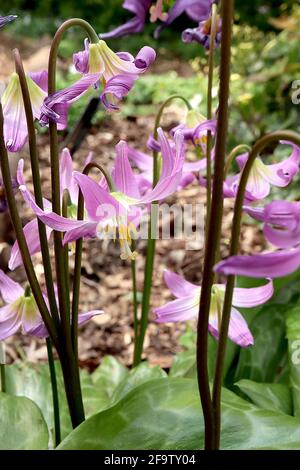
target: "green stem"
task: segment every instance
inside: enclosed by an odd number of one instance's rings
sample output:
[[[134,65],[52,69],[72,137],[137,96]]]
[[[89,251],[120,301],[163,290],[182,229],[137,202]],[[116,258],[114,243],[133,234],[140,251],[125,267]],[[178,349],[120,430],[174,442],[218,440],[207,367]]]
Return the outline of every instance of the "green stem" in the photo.
[[[76,360],[78,361],[78,317],[79,309],[80,287],[81,272],[82,254],[82,248],[83,242],[81,238],[76,241],[75,254],[75,261],[73,283],[73,291],[71,315],[72,323],[72,336],[73,348]],[[84,169],[83,173],[87,176],[92,169],[98,169],[102,173],[106,180],[110,191],[116,191],[114,183],[109,173],[100,165],[91,161]],[[84,199],[81,191],[79,190],[78,202],[77,209],[77,220],[84,220]]]
[[[251,150],[251,148],[249,145],[245,144],[241,144],[237,146],[230,152],[230,153],[227,158],[225,168],[225,178],[228,175],[231,165],[235,158],[243,152],[247,152],[248,154]]]
[[[153,272],[157,231],[158,217],[158,203],[154,201],[151,205],[151,210],[150,214],[148,238],[147,250],[144,274],[144,283],[142,304],[141,317],[139,327],[138,338],[135,343],[133,367],[135,367],[141,362],[145,336],[148,324],[148,318],[149,314]],[[153,136],[156,141],[158,137],[158,129],[165,109],[173,100],[178,99],[182,100],[187,106],[188,110],[192,109],[189,101],[180,95],[172,95],[162,104],[156,116]],[[158,155],[158,151],[153,151],[153,187],[155,187],[159,179],[160,169]]]
[[[50,375],[52,394],[53,405],[54,419],[55,443],[55,447],[59,445],[61,441],[60,415],[59,403],[57,383],[57,379],[56,374],[55,365],[52,348],[52,344],[50,338],[47,338],[46,341],[48,357],[49,371]]]
[[[46,303],[33,267],[31,256],[28,249],[27,243],[25,238],[21,221],[16,204],[14,191],[12,185],[9,165],[8,154],[6,149],[3,131],[3,124],[4,124],[2,107],[0,102],[0,161],[2,177],[11,219],[15,232],[27,277],[36,302],[44,322],[54,344],[58,349],[58,341],[56,328],[48,309]]]
[[[132,284],[133,294],[133,298],[134,320],[134,350],[136,347],[136,345],[138,341],[139,325],[138,314],[138,307],[137,290],[136,261],[132,259],[131,264]],[[132,251],[135,251],[136,245],[135,240],[132,240]]]
[[[232,223],[232,230],[230,252],[230,256],[234,256],[238,254],[239,246],[239,241],[241,226],[242,210],[248,178],[254,162],[257,156],[261,154],[266,147],[275,142],[284,141],[290,141],[300,146],[300,135],[290,131],[278,131],[265,136],[258,140],[252,149],[250,153],[242,173],[235,202],[233,222]],[[221,392],[223,376],[223,372],[226,349],[232,302],[233,292],[235,281],[235,276],[231,275],[227,279],[220,332],[213,389],[213,404],[215,416],[216,446],[219,446],[220,440],[221,414]]]
[[[68,304],[68,308],[67,310],[69,314],[69,318],[68,319],[70,324],[70,288],[69,281],[70,277],[69,270],[69,248],[68,244],[63,245],[64,265],[65,270],[66,288],[66,296]],[[65,189],[63,193],[62,204],[62,216],[66,218],[68,218],[68,207],[70,204],[70,195],[68,189]]]
[[[209,68],[208,77],[207,104],[207,119],[210,120],[212,119],[212,94],[214,71],[215,42],[218,25],[217,5],[213,4],[212,8],[211,29],[210,44],[208,60],[208,70]],[[206,226],[208,231],[208,226],[210,217],[211,209],[211,194],[212,188],[211,177],[212,179],[211,168],[212,136],[211,131],[208,131],[207,135],[207,139],[206,160],[207,160],[206,171],[207,189],[206,194],[207,198],[206,217]]]
[[[26,77],[20,55],[18,50],[16,48],[13,52],[15,61],[16,71],[18,75],[20,83],[25,111],[28,133],[28,137],[33,183],[35,200],[38,206],[43,210],[43,198],[41,186],[41,182],[39,168],[39,160],[37,151],[36,134],[30,96]],[[45,275],[45,279],[51,314],[59,327],[59,317],[55,295],[51,264],[46,228],[44,224],[38,219],[38,226],[41,250]]]
[[[59,306],[61,322],[60,355],[66,390],[72,422],[74,428],[84,420],[84,413],[80,383],[78,364],[73,348],[74,340],[71,336],[72,328],[70,322],[70,300],[68,296],[68,281],[66,277],[66,270],[64,264],[64,250],[62,244],[62,234],[58,232],[54,231],[54,243],[55,259]],[[97,43],[99,39],[93,28],[84,20],[75,18],[64,22],[57,31],[54,37],[50,50],[48,72],[48,94],[50,95],[56,92],[56,67],[59,47],[63,34],[69,29],[75,26],[81,27],[88,35],[91,42]],[[59,164],[59,152],[57,128],[56,123],[50,121],[49,125],[50,143],[51,174],[52,202],[53,211],[60,215],[61,211],[60,179]]]
[[[1,387],[1,391],[2,393],[6,393],[6,379],[5,364],[0,364],[0,369]]]
[[[229,102],[230,69],[231,57],[231,43],[234,0],[223,0],[221,9],[222,29],[219,104],[219,109],[217,127],[212,199],[211,206],[211,212],[213,215],[209,221],[205,252],[202,286],[201,291],[199,311],[199,318],[197,330],[197,369],[198,383],[202,406],[205,424],[205,449],[211,450],[216,448],[215,439],[215,433],[214,414],[209,383],[208,366],[208,328],[212,285],[213,287],[214,277],[213,268],[220,241],[223,210],[223,187],[226,150],[228,128]]]

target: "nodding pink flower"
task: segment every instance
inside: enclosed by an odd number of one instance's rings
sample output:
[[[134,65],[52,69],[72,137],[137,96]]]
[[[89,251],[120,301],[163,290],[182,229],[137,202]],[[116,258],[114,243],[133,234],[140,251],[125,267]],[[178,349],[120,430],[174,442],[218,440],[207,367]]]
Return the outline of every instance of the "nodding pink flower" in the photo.
[[[26,117],[19,77],[15,72],[11,77],[9,82],[2,96],[1,100],[3,109],[4,121],[4,136],[7,149],[11,152],[19,152],[25,144],[28,136]],[[34,118],[39,119],[41,114],[42,105],[47,95],[47,72],[45,71],[29,74],[26,78],[32,105],[32,109]]]
[[[286,249],[278,250],[274,252],[270,252],[252,255],[239,255],[230,257],[218,263],[215,267],[215,271],[227,275],[241,275],[256,278],[265,278],[263,277],[278,278],[288,275],[299,269],[300,265],[300,246],[292,249]]]
[[[72,158],[68,149],[66,148],[61,152],[60,159],[60,190],[61,200],[65,190],[68,190],[70,201],[68,208],[68,215],[76,219],[77,215],[78,192],[78,186],[73,176],[74,167]],[[37,219],[35,218],[26,224],[23,229],[30,253],[32,255],[39,253],[41,251]],[[22,259],[17,240],[15,242],[12,248],[8,266],[11,271],[22,265]],[[19,163],[17,179],[18,178],[17,188],[20,184],[26,185],[23,176],[23,168],[24,162],[22,159]],[[52,206],[49,200],[44,199],[43,201],[45,210],[51,211]],[[46,230],[48,241],[49,241],[52,233],[52,229],[46,225]],[[85,165],[89,163],[93,157],[91,153],[86,157]]]
[[[255,161],[250,172],[247,184],[245,197],[246,201],[254,201],[262,199],[269,195],[272,186],[279,187],[286,187],[292,180],[299,170],[300,158],[300,148],[296,145],[290,142],[285,141],[281,143],[292,147],[292,153],[289,158],[279,163],[268,165],[264,164],[262,160],[258,157]],[[241,173],[229,177],[224,183],[224,197],[235,197],[238,189]],[[236,159],[241,171],[242,171],[248,158],[248,154],[243,154]]]
[[[0,16],[0,28],[1,28],[8,23],[13,21],[18,17],[15,15],[10,15],[3,17],[4,16]]]
[[[151,0],[125,0],[123,4],[123,8],[129,11],[134,14],[134,17],[132,18],[124,24],[107,33],[101,34],[100,37],[104,39],[114,38],[143,31],[145,23],[151,4]]]
[[[190,283],[180,276],[167,270],[164,274],[164,278],[167,285],[176,299],[159,308],[154,309],[157,323],[163,323],[185,321],[198,317],[201,287]],[[254,340],[245,320],[240,313],[235,307],[250,308],[267,302],[273,296],[273,285],[271,279],[265,286],[251,288],[235,288],[234,290],[228,336],[235,343],[242,347],[247,347],[254,344]],[[212,289],[209,319],[209,331],[215,338],[219,339],[219,333],[223,307],[225,291],[225,285],[221,284],[214,284]]]
[[[104,40],[99,40],[98,44],[91,44],[85,40],[85,50],[74,54],[74,63],[76,70],[83,74],[98,74],[103,83],[104,89],[100,97],[105,107],[110,110],[118,110],[117,103],[123,99],[129,92],[140,74],[144,73],[156,58],[156,52],[151,48],[146,46],[141,49],[135,58],[130,54],[125,52],[115,53],[110,49]]]
[[[233,256],[222,261],[215,266],[215,271],[220,272],[226,275],[243,275],[256,278],[267,277],[276,278],[288,275],[299,269],[300,265],[300,202],[275,201],[262,208],[243,207],[245,211],[257,220],[265,222],[264,233],[269,241],[274,245],[283,249],[275,251],[252,255],[243,255]]]
[[[58,130],[62,130],[67,127],[68,117],[68,110],[71,104],[81,98],[91,87],[96,85],[99,80],[99,74],[88,74],[67,88],[60,90],[46,97],[42,103],[40,115],[40,125],[43,127],[47,125],[51,121],[57,123]]]
[[[176,0],[173,6],[168,13],[168,16],[166,21],[156,29],[155,34],[156,39],[162,30],[168,26],[172,23],[180,16],[185,13],[194,21],[200,22],[205,20],[210,16],[211,7],[215,0]]]
[[[209,15],[214,0],[176,0],[169,12],[163,12],[163,4],[162,0],[157,0],[155,5],[151,6],[151,0],[125,0],[122,7],[133,13],[134,17],[124,24],[107,33],[101,34],[100,37],[104,39],[113,38],[141,32],[144,28],[148,13],[150,13],[150,21],[162,20],[163,24],[158,27],[155,32],[155,37],[157,38],[162,30],[173,22],[185,12],[193,21],[198,22],[205,20]]]
[[[73,176],[82,191],[85,202],[87,216],[86,220],[73,220],[59,216],[51,211],[42,211],[36,204],[32,196],[26,187],[23,178],[19,176],[20,189],[24,198],[40,220],[53,229],[64,233],[64,243],[68,243],[81,238],[90,238],[97,237],[101,239],[107,236],[120,241],[122,259],[135,258],[137,254],[131,250],[131,242],[136,233],[136,228],[140,223],[143,213],[142,208],[154,201],[160,201],[175,192],[181,179],[184,160],[184,142],[183,137],[179,131],[175,136],[176,144],[175,152],[171,147],[162,130],[158,129],[159,137],[162,150],[162,169],[160,178],[156,186],[144,196],[140,194],[138,183],[132,170],[128,158],[128,150],[126,142],[122,141],[116,146],[117,157],[112,175],[115,188],[112,192],[108,192],[107,188],[99,184],[89,177],[78,172],[74,172]]]
[[[136,176],[141,194],[145,194],[152,189],[153,179],[153,157],[145,153],[128,146],[128,154],[129,160],[142,172]],[[195,174],[202,170],[206,168],[206,159],[202,159],[194,162],[185,162],[183,166],[182,172],[182,176],[177,189],[178,191],[184,188],[193,182],[196,178]],[[158,142],[153,139],[159,152],[162,150]]]
[[[206,49],[210,49],[211,35],[211,25],[212,21],[211,16],[204,20],[199,23],[198,27],[194,28],[189,28],[183,31],[182,36],[182,40],[187,43],[196,42],[203,45]],[[220,18],[218,22],[217,33],[215,39],[214,48],[218,47],[221,42],[221,22]]]
[[[264,207],[258,207],[244,206],[244,211],[252,217],[259,221],[264,222],[264,234],[267,240],[275,246],[281,248],[287,248],[294,247],[300,243],[300,202],[292,202],[281,200],[277,201],[274,201],[268,204]]]
[[[29,288],[23,289],[20,284],[14,281],[0,269],[0,293],[5,305],[0,308],[0,340],[4,340],[21,330],[22,333],[41,338],[45,338],[49,336],[45,325],[43,321],[34,298]],[[99,310],[79,314],[78,324],[83,324],[96,315],[103,313]],[[45,298],[47,303],[47,298]]]

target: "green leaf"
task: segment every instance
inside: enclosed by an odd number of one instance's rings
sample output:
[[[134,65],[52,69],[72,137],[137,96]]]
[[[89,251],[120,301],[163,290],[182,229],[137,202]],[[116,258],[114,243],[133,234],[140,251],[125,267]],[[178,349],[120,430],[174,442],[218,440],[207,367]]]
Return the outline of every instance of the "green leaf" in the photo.
[[[272,410],[283,413],[288,415],[292,415],[292,409],[293,411],[291,392],[288,386],[283,384],[279,384],[257,383],[250,380],[243,379],[245,380],[241,380],[235,384],[253,403],[259,407]]]
[[[115,390],[112,398],[112,402],[115,403],[122,399],[126,395],[132,390],[138,386],[142,385],[151,380],[162,378],[167,378],[167,373],[158,366],[150,366],[148,362],[143,362],[129,372],[124,379]]]
[[[286,326],[287,330],[288,346],[288,353],[290,376],[290,383],[292,388],[292,392],[294,411],[294,416],[300,416],[300,306],[298,305],[292,309],[287,312]]]
[[[113,391],[126,376],[128,373],[128,369],[124,366],[116,359],[112,356],[107,356],[103,358],[100,366],[94,371],[92,375],[92,379],[93,383],[102,387],[106,389],[107,395],[112,396]]]
[[[15,397],[4,393],[0,393],[0,450],[44,450],[48,448],[48,442],[49,438],[47,426],[41,412],[35,403],[24,397]]]
[[[202,414],[196,382],[191,379],[158,379],[142,385],[134,389],[113,407],[91,417],[72,432],[60,445],[59,449],[70,450],[74,449],[91,450],[128,450],[132,449],[171,450],[194,450],[203,448],[203,439],[204,435]],[[300,449],[300,420],[269,410],[261,409],[242,399],[228,390],[223,390],[222,423],[222,449],[282,449],[289,448]]]
[[[287,348],[287,343],[285,337],[285,314],[287,309],[287,305],[275,304],[270,303],[261,308],[250,323],[250,329],[253,335],[255,341],[253,346],[249,348],[241,350],[234,378],[234,382],[244,379],[249,379],[258,382],[272,383],[277,380],[277,376],[279,372],[278,367],[286,354]],[[249,316],[252,312],[247,312],[247,319],[249,322]],[[246,315],[243,309],[243,315]]]
[[[50,445],[53,445],[54,427],[54,420],[53,409],[52,392],[50,380],[49,369],[47,364],[42,364],[20,363],[6,367],[7,383],[7,392],[12,395],[20,396],[24,396],[35,402],[40,408],[47,423],[51,438]],[[58,362],[55,363],[58,387],[58,391],[60,408],[60,419],[62,436],[65,437],[72,429],[64,388],[64,384],[60,366]]]

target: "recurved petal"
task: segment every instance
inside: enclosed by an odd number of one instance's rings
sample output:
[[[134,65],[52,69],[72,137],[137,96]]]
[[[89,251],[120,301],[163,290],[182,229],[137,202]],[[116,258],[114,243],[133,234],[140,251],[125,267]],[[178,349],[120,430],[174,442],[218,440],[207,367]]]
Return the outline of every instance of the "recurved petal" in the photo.
[[[192,296],[188,297],[183,297],[170,302],[163,306],[153,310],[156,315],[156,322],[161,323],[175,322],[184,321],[190,320],[198,315],[199,304],[199,300],[198,296]]]
[[[232,304],[237,307],[249,308],[266,303],[273,295],[274,291],[272,279],[268,281],[270,282],[262,286],[250,288],[240,288],[238,287],[234,288]]]
[[[118,190],[119,191],[128,196],[138,199],[140,196],[140,194],[135,176],[130,165],[128,157],[128,144],[124,141],[120,141],[116,146],[116,156],[114,174],[114,181]]]
[[[0,269],[0,292],[3,299],[6,303],[12,303],[18,299],[19,297],[23,295],[24,291],[24,290],[18,283],[14,281],[8,276]]]
[[[86,208],[89,216],[92,221],[100,221],[109,218],[113,218],[124,213],[126,213],[126,209],[108,192],[104,189],[99,186],[93,179],[85,175],[78,172],[74,172],[74,177],[78,184],[83,194],[84,199]]]
[[[226,275],[242,275],[257,278],[276,278],[288,275],[297,270],[300,266],[300,247],[289,250],[279,250],[275,252],[264,253],[255,255],[245,255],[247,256],[240,255],[231,257],[219,263],[215,266],[215,271],[220,272]]]
[[[28,223],[24,226],[23,230],[27,243],[30,254],[33,255],[41,251],[40,242],[38,228],[38,223],[37,219],[34,219]],[[19,246],[16,240],[12,248],[8,266],[11,271],[15,269],[23,264],[21,253],[19,249]],[[52,231],[50,227],[46,226],[46,232],[48,241],[49,241]]]
[[[231,312],[228,334],[228,337],[235,343],[244,348],[254,345],[254,340],[252,335],[248,327],[247,323],[239,311],[232,307]]]
[[[166,270],[164,273],[164,279],[166,284],[174,296],[178,298],[198,295],[200,299],[200,287],[187,281],[181,276],[175,273]]]

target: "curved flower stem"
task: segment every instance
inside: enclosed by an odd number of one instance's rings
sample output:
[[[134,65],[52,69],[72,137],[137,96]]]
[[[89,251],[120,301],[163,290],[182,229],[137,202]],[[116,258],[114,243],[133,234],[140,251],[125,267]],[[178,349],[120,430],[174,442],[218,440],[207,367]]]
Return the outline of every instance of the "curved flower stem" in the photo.
[[[148,320],[150,304],[155,253],[156,240],[157,236],[158,212],[158,203],[154,201],[151,205],[149,224],[147,250],[144,274],[144,283],[142,305],[141,317],[137,339],[135,336],[134,355],[133,366],[135,367],[141,362],[145,336],[148,324]],[[178,99],[182,100],[190,111],[192,108],[187,99],[180,95],[172,95],[162,104],[156,116],[153,136],[156,141],[158,137],[158,129],[165,109],[173,100]],[[153,151],[153,187],[155,187],[159,179],[159,175],[160,171],[158,153],[157,151]]]
[[[290,131],[277,131],[263,137],[256,142],[250,153],[242,173],[235,202],[230,249],[230,256],[234,256],[238,254],[242,214],[242,210],[247,182],[253,164],[257,156],[261,154],[266,147],[270,144],[284,140],[300,145],[300,135]],[[223,371],[229,325],[232,302],[233,292],[235,281],[235,276],[229,275],[227,279],[220,332],[214,381],[213,390],[213,405],[215,417],[215,426],[216,440],[215,445],[219,447],[220,439],[221,413],[221,391],[223,375]]]
[[[211,292],[214,280],[213,268],[220,241],[221,233],[221,227],[223,212],[223,189],[224,171],[228,128],[230,68],[231,56],[231,42],[234,5],[234,0],[223,0],[221,12],[222,22],[222,32],[221,55],[220,76],[219,109],[217,126],[215,158],[211,212],[213,215],[209,221],[205,252],[202,286],[201,291],[199,311],[199,318],[197,330],[197,369],[198,383],[205,423],[205,449],[211,450],[216,448],[215,439],[214,413],[212,405],[208,371],[208,328],[211,297]]]
[[[242,152],[247,152],[248,154],[251,150],[251,148],[249,145],[245,144],[241,144],[233,148],[233,149],[228,156],[226,161],[225,170],[225,178],[226,178],[230,169],[232,163],[236,157],[237,156]]]
[[[50,338],[47,338],[46,340],[48,359],[49,368],[51,384],[53,405],[54,420],[55,442],[55,446],[59,445],[61,441],[60,415],[59,403],[57,383],[57,379],[56,374],[55,365],[52,348],[52,344]]]
[[[217,5],[213,3],[212,8],[211,32],[208,62],[209,71],[208,74],[207,106],[207,119],[210,120],[212,119],[212,91],[213,85],[214,67],[215,45],[215,40],[217,32],[218,24]],[[207,139],[206,158],[207,164],[206,173],[207,187],[206,196],[207,194],[206,221],[206,226],[208,231],[208,227],[211,210],[211,193],[212,189],[211,178],[211,163],[212,141],[212,136],[211,131],[208,131],[207,135]]]
[[[18,50],[16,48],[13,52],[15,63],[16,71],[18,75],[20,83],[25,111],[27,124],[30,156],[35,199],[38,206],[43,210],[43,200],[39,167],[39,161],[37,152],[36,133],[34,125],[34,121],[31,102],[26,77],[21,58]],[[43,263],[48,297],[51,314],[59,328],[59,317],[55,295],[49,249],[45,225],[38,219],[38,226]]]
[[[54,231],[54,246],[59,306],[61,322],[60,355],[66,390],[73,427],[79,425],[84,419],[84,411],[82,399],[78,366],[78,362],[75,355],[73,346],[76,341],[72,337],[72,328],[70,322],[70,300],[68,297],[68,282],[64,265],[64,256],[62,242],[62,234],[58,232]],[[59,47],[63,34],[69,29],[76,26],[81,27],[88,35],[91,42],[98,42],[99,38],[91,25],[82,19],[74,18],[63,23],[57,31],[52,42],[49,58],[48,75],[48,94],[50,95],[56,92],[56,66]],[[56,123],[50,121],[49,125],[50,143],[51,175],[52,197],[52,205],[54,213],[61,214],[60,177],[59,168],[59,151],[57,129]]]
[[[3,182],[6,194],[7,201],[11,219],[15,232],[27,277],[36,302],[46,327],[56,348],[58,348],[58,335],[56,327],[50,314],[33,267],[31,256],[28,249],[27,243],[25,238],[21,221],[16,204],[15,197],[12,185],[9,165],[8,154],[5,145],[3,130],[3,124],[4,124],[2,107],[0,102],[0,162]]]
[[[76,360],[78,362],[78,314],[79,308],[80,286],[81,269],[82,255],[82,246],[83,242],[82,238],[76,241],[75,254],[74,279],[73,277],[73,288],[72,307],[71,311],[72,327],[72,335],[73,347]],[[110,175],[102,166],[96,163],[90,162],[84,169],[83,173],[87,176],[92,169],[98,169],[102,173],[106,180],[110,191],[116,191],[116,189]],[[81,190],[79,189],[78,203],[77,208],[77,220],[83,220],[84,216],[84,199]]]

